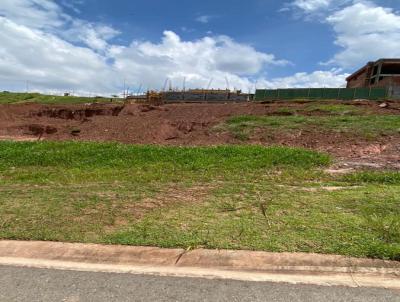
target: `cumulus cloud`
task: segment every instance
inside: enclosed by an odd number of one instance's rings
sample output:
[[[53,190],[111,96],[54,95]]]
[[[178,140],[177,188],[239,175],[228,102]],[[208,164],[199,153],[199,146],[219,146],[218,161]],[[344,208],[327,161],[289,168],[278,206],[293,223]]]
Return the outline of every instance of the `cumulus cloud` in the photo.
[[[134,42],[128,47],[112,47],[111,52],[115,62],[115,66],[122,74],[126,74],[130,81],[141,79],[146,85],[161,87],[167,77],[181,87],[184,78],[186,78],[186,84],[191,87],[205,87],[212,78],[214,87],[226,87],[226,77],[233,87],[244,89],[251,85],[250,80],[245,77],[258,74],[265,65],[286,65],[287,61],[277,59],[272,55],[259,52],[247,45],[240,44],[225,36],[206,37],[195,41],[182,41],[178,35],[171,31],[165,31],[163,38],[160,43],[142,42]]]
[[[328,71],[316,71],[311,73],[307,73],[303,72],[297,73],[291,76],[273,79],[270,81],[263,80],[259,82],[258,86],[259,85],[274,89],[275,88],[314,88],[323,87],[327,88],[344,87],[346,82],[345,79],[350,75],[346,73],[343,73],[341,69],[333,69]]]
[[[312,19],[314,17],[320,17],[338,8],[351,2],[353,0],[293,0],[293,1],[285,3],[280,11],[293,11],[296,17],[304,16],[308,19]]]
[[[335,56],[321,65],[331,65],[340,67],[349,70],[353,70],[369,61],[376,60],[383,57],[400,57],[400,15],[392,9],[376,5],[374,2],[367,0],[294,0],[285,5],[286,10],[291,10],[308,20],[317,21],[331,26],[335,34],[334,44],[341,48]]]
[[[0,66],[0,82],[28,80],[32,88],[43,91],[52,90],[71,90],[83,92],[112,93],[122,90],[124,79],[130,87],[142,84],[144,88],[161,89],[166,79],[170,79],[174,87],[182,87],[185,78],[186,87],[198,88],[205,87],[211,82],[213,88],[235,88],[245,90],[253,89],[255,81],[266,87],[324,87],[343,85],[344,76],[337,71],[320,71],[312,73],[299,73],[289,77],[274,79],[267,79],[260,74],[265,74],[265,68],[269,66],[284,66],[290,63],[285,60],[278,59],[272,54],[257,51],[252,46],[239,43],[226,36],[207,36],[197,40],[185,41],[172,31],[165,31],[160,42],[134,41],[128,46],[119,45],[110,41],[120,33],[111,26],[89,22],[66,15],[61,8],[52,1],[44,0],[3,0],[0,4]]]
[[[334,1],[335,0],[296,0],[291,3],[292,7],[296,7],[307,12],[310,12],[315,11],[321,9],[325,9],[329,7]]]
[[[23,25],[30,29],[36,29],[59,36],[70,42],[81,42],[93,49],[98,50],[104,50],[107,46],[107,41],[113,38],[121,32],[109,26],[101,24],[95,24],[82,20],[73,18],[63,12],[62,8],[53,1],[47,0],[3,0],[0,4],[0,15],[19,25]],[[80,2],[69,2],[68,7],[74,7],[74,3]]]
[[[60,7],[52,1],[48,0],[1,0],[0,7],[0,15],[21,25],[24,25],[30,28],[41,29],[50,29],[60,27],[65,24],[67,17],[62,11]]]
[[[59,35],[68,41],[73,42],[81,42],[85,44],[90,48],[97,51],[105,51],[109,46],[109,41],[120,34],[119,31],[109,26],[102,24],[94,24],[81,20],[77,20],[75,19],[69,24],[68,28],[59,33]]]
[[[51,34],[47,34],[39,30],[34,30],[18,24],[3,17],[0,17],[0,39],[2,42],[0,45],[0,77],[9,80],[28,80],[39,88],[60,89],[70,89],[95,91],[113,89],[113,83],[116,74],[110,66],[106,64],[105,58],[85,47],[79,47],[65,41]]]
[[[377,6],[369,2],[355,3],[336,12],[327,18],[327,22],[332,26],[336,34],[336,38],[335,43],[343,49],[333,57],[328,63],[335,64],[347,68],[354,68],[364,64],[368,61],[375,60],[382,57],[400,57],[400,15],[392,10],[394,9]]]

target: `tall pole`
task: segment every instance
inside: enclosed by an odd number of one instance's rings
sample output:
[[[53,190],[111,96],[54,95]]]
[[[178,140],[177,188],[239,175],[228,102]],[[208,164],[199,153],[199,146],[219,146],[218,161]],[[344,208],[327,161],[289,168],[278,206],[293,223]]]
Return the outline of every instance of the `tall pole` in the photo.
[[[125,99],[126,97],[126,80],[124,77],[124,86],[123,95]]]
[[[143,84],[141,83],[138,89],[137,94],[138,96],[140,94]]]
[[[182,99],[185,100],[185,96],[186,84],[186,77],[184,77],[183,82],[183,86]]]
[[[227,90],[230,90],[230,86],[229,81],[227,75],[225,78],[227,86]]]
[[[164,85],[162,91],[163,92],[165,92],[167,88],[168,82],[168,77],[167,77],[164,83]]]
[[[208,84],[207,89],[208,90],[209,90],[212,84],[213,80],[213,78],[211,78]]]

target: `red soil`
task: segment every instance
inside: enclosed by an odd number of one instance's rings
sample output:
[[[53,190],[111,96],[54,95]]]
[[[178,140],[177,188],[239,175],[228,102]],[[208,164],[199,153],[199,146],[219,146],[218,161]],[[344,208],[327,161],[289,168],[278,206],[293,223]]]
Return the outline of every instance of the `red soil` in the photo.
[[[286,102],[227,104],[173,104],[158,106],[131,104],[125,105],[117,104],[47,105],[34,104],[0,105],[0,139],[31,140],[68,140],[91,141],[115,141],[125,143],[142,144],[189,145],[244,144],[227,131],[215,131],[215,126],[222,123],[230,117],[241,115],[280,115],[291,114],[278,110],[284,108],[289,108],[297,110],[297,114],[312,115],[325,115],[329,113],[321,111],[303,111],[309,102]],[[340,159],[357,164],[361,162],[392,167],[400,167],[400,135],[395,135],[388,137],[378,137],[372,141],[349,134],[345,134],[332,131],[311,128],[293,133],[280,132],[269,135],[256,130],[247,143],[267,145],[273,145],[299,146],[321,151],[326,151]],[[388,107],[382,109],[377,102],[360,101],[351,103],[372,113],[385,115],[390,114],[400,114],[400,102],[390,102]],[[333,103],[344,103],[338,101]]]

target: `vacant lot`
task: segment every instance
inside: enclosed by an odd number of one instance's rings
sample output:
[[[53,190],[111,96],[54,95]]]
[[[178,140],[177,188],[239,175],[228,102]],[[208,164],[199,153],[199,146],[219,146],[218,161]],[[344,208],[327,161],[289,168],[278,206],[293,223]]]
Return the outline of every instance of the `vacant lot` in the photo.
[[[0,145],[0,239],[48,240],[193,248],[197,247],[263,250],[267,251],[312,252],[400,260],[400,102],[351,101],[300,101],[230,104],[173,104],[157,106],[81,98],[32,95],[0,94]],[[32,141],[18,143],[10,141]]]
[[[39,142],[31,143],[1,142],[0,150],[0,239],[48,240],[160,246],[192,248],[196,247],[246,249],[277,251],[329,253],[400,260],[400,174],[396,172],[359,172],[343,175],[332,175],[324,172],[331,160],[328,155],[305,150],[280,147],[265,148],[260,146],[176,147],[136,146],[116,144]]]
[[[301,147],[330,153],[338,162],[351,165],[355,162],[368,166],[372,165],[389,168],[400,168],[400,160],[398,147],[400,143],[400,102],[390,101],[380,107],[380,102],[372,101],[283,101],[264,103],[220,104],[171,104],[160,106],[118,103],[92,103],[85,100],[85,104],[66,104],[48,105],[32,103],[4,104],[0,106],[0,140],[43,140],[62,141],[66,140],[83,141],[114,141],[131,144],[143,144],[201,146],[229,144],[254,144],[267,146],[278,145],[293,147]],[[58,102],[69,102],[69,98],[61,98]]]

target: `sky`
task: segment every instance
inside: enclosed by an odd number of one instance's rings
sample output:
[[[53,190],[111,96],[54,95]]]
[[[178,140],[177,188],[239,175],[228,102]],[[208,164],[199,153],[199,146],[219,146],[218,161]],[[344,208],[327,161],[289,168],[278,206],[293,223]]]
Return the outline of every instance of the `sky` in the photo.
[[[201,88],[240,89],[246,92],[259,88],[326,87],[344,87],[346,77],[369,61],[385,57],[400,57],[400,0],[392,0],[201,0],[53,0],[0,0],[0,90],[19,91],[34,91],[50,93],[72,92],[76,94],[103,95],[121,94],[126,86],[132,93],[169,88]]]

